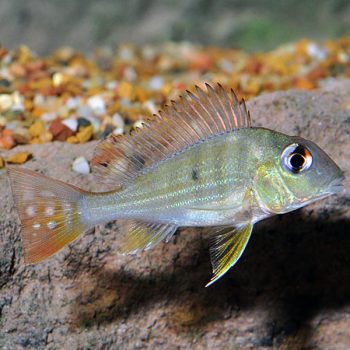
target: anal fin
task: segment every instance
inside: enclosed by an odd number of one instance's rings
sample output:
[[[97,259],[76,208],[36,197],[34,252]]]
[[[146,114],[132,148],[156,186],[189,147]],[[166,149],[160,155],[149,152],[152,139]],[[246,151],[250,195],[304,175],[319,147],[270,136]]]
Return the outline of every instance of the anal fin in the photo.
[[[177,228],[175,225],[167,224],[152,223],[133,220],[121,220],[117,222],[119,223],[120,229],[122,235],[119,242],[119,248],[122,253],[127,254],[134,254],[140,251],[147,250],[152,248],[163,240],[168,242],[174,234]]]
[[[240,258],[248,242],[252,231],[253,225],[250,221],[249,223],[233,228],[224,228],[218,232],[213,238],[213,243],[210,249],[211,260],[213,271],[213,275],[210,281],[206,286],[207,287],[214,283],[228,271]]]

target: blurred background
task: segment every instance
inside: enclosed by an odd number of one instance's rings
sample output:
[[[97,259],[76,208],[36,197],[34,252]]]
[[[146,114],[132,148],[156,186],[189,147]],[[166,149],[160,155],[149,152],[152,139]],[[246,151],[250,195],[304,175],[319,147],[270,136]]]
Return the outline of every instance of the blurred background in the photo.
[[[98,0],[63,0],[57,1],[27,0],[0,0],[0,44],[10,49],[25,43],[39,54],[47,54],[58,47],[68,45],[87,53],[97,47],[115,45],[126,42],[141,44],[148,43],[158,43],[170,40],[177,41],[189,41],[206,45],[218,45],[226,47],[236,47],[251,51],[272,49],[282,43],[294,41],[302,37],[318,40],[337,38],[350,33],[350,2],[346,0],[252,0],[238,1],[216,0]]]

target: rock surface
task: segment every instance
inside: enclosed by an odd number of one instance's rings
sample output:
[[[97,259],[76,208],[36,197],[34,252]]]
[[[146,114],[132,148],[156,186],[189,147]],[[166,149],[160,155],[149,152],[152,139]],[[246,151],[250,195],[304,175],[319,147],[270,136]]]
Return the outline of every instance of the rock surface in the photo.
[[[115,249],[118,239],[116,225],[111,223],[84,234],[78,240],[49,260],[34,266],[24,266],[17,215],[13,205],[5,171],[0,171],[0,348],[7,349],[266,349],[350,349],[350,214],[349,179],[343,193],[289,214],[275,217],[257,225],[250,242],[239,263],[223,278],[210,288],[203,288],[211,275],[206,232],[198,229],[181,229],[173,243],[159,245],[153,250],[130,257],[118,254]],[[316,142],[330,154],[349,178],[350,124],[350,81],[339,81],[325,86],[323,90],[313,92],[289,91],[263,95],[248,103],[255,125],[260,125],[291,134],[299,134]],[[2,155],[6,157],[20,150],[32,152],[33,158],[25,166],[87,189],[98,189],[92,175],[79,175],[71,170],[72,160],[79,156],[91,157],[95,144],[74,145],[57,143],[20,147]]]

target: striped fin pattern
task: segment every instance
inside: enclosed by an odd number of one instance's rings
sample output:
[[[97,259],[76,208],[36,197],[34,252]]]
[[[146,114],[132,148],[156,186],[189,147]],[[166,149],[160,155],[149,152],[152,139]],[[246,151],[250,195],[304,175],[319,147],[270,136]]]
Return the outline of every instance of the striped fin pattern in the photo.
[[[109,189],[125,187],[130,180],[139,174],[143,170],[181,151],[198,142],[206,140],[213,136],[239,129],[251,127],[251,117],[244,101],[240,105],[235,92],[227,93],[219,83],[216,90],[206,83],[207,92],[197,86],[195,94],[188,91],[186,97],[182,97],[176,102],[172,101],[172,105],[166,107],[156,115],[154,120],[145,123],[143,128],[129,135],[121,136],[111,136],[97,146],[92,163],[100,184],[107,185]]]
[[[82,220],[81,214],[78,205],[82,198],[87,193],[74,186],[66,184],[60,181],[52,179],[27,169],[17,169],[11,166],[8,171],[11,182],[12,191],[21,222],[21,234],[24,251],[25,262],[28,264],[33,264],[41,261],[54,254],[73,241],[83,232],[88,228]]]
[[[125,254],[135,254],[138,252],[151,249],[163,240],[167,242],[171,239],[177,228],[175,225],[167,224],[151,223],[133,220],[119,220],[118,223],[121,229],[120,231],[121,235],[119,239],[120,251]]]
[[[206,286],[207,287],[214,283],[226,273],[239,259],[245,249],[251,235],[253,226],[251,222],[236,228],[220,228],[214,237],[210,252],[211,260],[213,271],[213,275],[210,281]]]

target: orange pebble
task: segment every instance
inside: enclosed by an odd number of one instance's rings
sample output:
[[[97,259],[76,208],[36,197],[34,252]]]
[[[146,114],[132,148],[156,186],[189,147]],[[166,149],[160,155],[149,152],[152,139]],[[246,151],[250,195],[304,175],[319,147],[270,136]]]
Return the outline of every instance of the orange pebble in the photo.
[[[15,142],[13,138],[10,136],[2,136],[4,137],[0,137],[0,148],[6,149],[10,149],[15,146]]]
[[[5,136],[12,136],[13,135],[13,131],[9,129],[4,129],[2,133],[4,137]]]
[[[310,90],[315,88],[316,87],[314,83],[309,80],[308,80],[304,78],[298,78],[293,81],[293,86],[298,89],[306,90]]]

